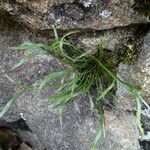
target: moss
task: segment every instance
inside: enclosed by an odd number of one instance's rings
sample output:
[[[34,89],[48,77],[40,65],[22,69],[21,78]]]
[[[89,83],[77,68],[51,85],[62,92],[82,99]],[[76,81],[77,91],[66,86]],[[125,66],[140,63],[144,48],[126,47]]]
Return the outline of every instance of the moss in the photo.
[[[128,65],[132,64],[136,61],[141,50],[140,47],[142,42],[141,38],[136,37],[136,38],[131,39],[125,44],[121,46],[120,46],[117,56],[117,64],[121,63],[128,64]]]
[[[133,45],[127,45],[125,46],[125,50],[122,56],[121,55],[122,59],[122,63],[128,64],[132,64],[134,61],[135,63],[135,61],[137,57],[137,53],[135,44]]]

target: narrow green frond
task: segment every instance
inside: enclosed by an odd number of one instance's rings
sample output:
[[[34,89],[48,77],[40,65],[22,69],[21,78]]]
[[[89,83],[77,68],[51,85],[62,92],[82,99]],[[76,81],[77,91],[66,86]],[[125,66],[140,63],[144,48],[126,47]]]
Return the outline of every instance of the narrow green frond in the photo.
[[[65,58],[66,58],[71,61],[73,62],[77,61],[75,59],[71,57],[64,51],[63,47],[64,43],[62,39],[60,42],[60,47],[61,55]]]
[[[115,80],[114,80],[109,87],[105,89],[97,99],[97,101],[98,101],[106,96],[111,89],[115,86]]]
[[[73,30],[75,31],[71,31],[64,35],[61,39],[62,40],[69,36],[80,32],[79,30]]]
[[[19,82],[20,81],[17,81],[13,79],[9,76],[8,75],[4,75],[4,77],[10,81],[11,83],[15,84]]]
[[[63,113],[62,115],[64,107],[62,106],[61,106],[58,111],[59,120],[61,127],[63,124],[62,117]]]
[[[4,115],[8,110],[12,104],[12,103],[16,101],[19,97],[20,96],[22,95],[22,92],[19,93],[15,95],[8,101],[6,105],[2,110],[0,113],[0,118],[4,116]]]
[[[71,92],[67,92],[65,93],[60,93],[53,95],[49,96],[48,98],[49,100],[47,101],[52,101],[52,105],[51,103],[50,106],[51,110],[53,108],[55,108],[59,106],[66,105],[69,101],[70,103],[70,100],[76,97],[82,93],[76,93],[72,94]]]
[[[65,39],[63,40],[64,44],[64,45],[69,46],[71,50],[72,50],[80,54],[82,54],[84,52],[82,51],[78,48],[70,43],[70,42]]]
[[[26,43],[24,44],[23,44],[17,47],[10,47],[10,49],[15,50],[23,50],[34,49],[41,48],[48,49],[51,47],[45,44],[41,44],[37,43],[39,44],[33,43]]]
[[[55,100],[58,101],[62,100],[69,99],[72,97],[71,94],[70,90],[69,92],[64,92],[52,95],[48,96],[49,101]]]
[[[52,27],[54,31],[55,40],[58,40],[59,39],[57,31],[54,25]]]
[[[20,81],[12,79],[10,76],[6,75],[5,76],[12,84],[13,82],[13,86],[14,85],[20,86],[21,90],[16,93],[16,94],[12,96],[10,100],[8,101],[6,105],[2,110],[2,112],[0,112],[1,115],[0,116],[1,116],[5,115],[3,114],[7,112],[9,108],[13,103],[14,102],[21,96],[25,93],[30,91],[33,90],[37,91],[38,84],[37,86],[37,84],[29,85],[25,85]]]
[[[58,77],[68,74],[72,72],[72,70],[64,70],[62,71],[54,72],[50,73],[46,76],[44,78],[42,81],[42,82],[39,88],[39,93],[45,85],[53,79],[57,77]]]
[[[31,60],[34,56],[34,54],[29,54],[29,55],[21,59],[19,63],[15,64],[12,68],[13,69],[15,69],[23,65]]]
[[[104,52],[103,43],[101,42],[100,41],[98,49],[99,53],[98,52],[99,56],[99,60],[102,61],[103,61],[104,57]]]
[[[81,59],[87,55],[87,53],[84,53],[74,58],[77,60],[80,60]]]
[[[51,108],[55,108],[61,104],[64,103],[64,105],[66,100],[70,100],[72,98],[77,96],[72,94],[71,93],[70,91],[66,92],[65,91],[61,93],[57,93],[53,95],[48,96],[48,98],[46,102],[47,103],[51,102],[50,107]]]
[[[34,88],[30,86],[25,86],[27,87],[23,87],[25,88],[19,92],[12,97],[7,103],[0,113],[0,118],[3,117],[3,116],[9,109],[12,104],[23,94],[27,91],[31,90],[32,89]]]
[[[136,115],[137,119],[136,117],[137,121],[137,125],[139,130],[142,135],[144,135],[144,131],[141,124],[141,102],[139,98],[140,97],[135,97],[137,105],[137,110]]]
[[[81,113],[80,108],[76,101],[74,101],[74,105],[75,109],[78,113]]]
[[[60,44],[58,40],[56,40],[50,45],[50,49],[48,50],[55,51],[59,48],[59,46]]]
[[[91,150],[96,150],[96,145],[97,147],[98,142],[102,137],[104,129],[103,128],[104,125],[102,121],[101,123],[101,118],[100,120],[101,116],[99,119],[99,126],[97,132],[96,130],[96,135],[93,141],[92,142],[91,146]],[[105,117],[103,116],[102,116],[103,118]],[[102,113],[101,115],[103,115]]]
[[[91,150],[96,150],[96,145],[97,147],[98,141],[103,137],[101,136],[105,136],[105,118],[104,113],[103,102],[100,102],[98,107],[99,115],[99,125],[97,130],[96,135],[91,145]]]
[[[90,93],[88,93],[88,97],[90,102],[90,107],[91,115],[94,111],[94,106],[95,108],[94,103],[92,97]]]
[[[101,126],[97,132],[96,130],[97,133],[95,138],[91,145],[91,150],[96,150],[96,146],[98,142],[102,135],[102,131]]]
[[[46,52],[42,51],[33,51],[35,52],[31,52],[26,56],[21,59],[19,63],[15,64],[12,68],[13,69],[15,69],[23,65],[28,62],[32,59],[37,56],[39,56],[39,57],[47,55]]]

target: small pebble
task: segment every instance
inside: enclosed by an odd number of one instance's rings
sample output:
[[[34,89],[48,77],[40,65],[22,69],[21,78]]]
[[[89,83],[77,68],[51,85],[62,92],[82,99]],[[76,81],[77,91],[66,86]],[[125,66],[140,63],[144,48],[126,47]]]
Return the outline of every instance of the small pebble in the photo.
[[[24,120],[26,120],[23,113],[20,113],[19,116]]]
[[[84,2],[84,6],[86,7],[90,7],[92,4],[92,0],[88,0],[90,1]]]
[[[100,14],[101,17],[102,15],[102,18],[106,18],[110,16],[111,16],[112,12],[110,12],[107,10],[103,10]]]

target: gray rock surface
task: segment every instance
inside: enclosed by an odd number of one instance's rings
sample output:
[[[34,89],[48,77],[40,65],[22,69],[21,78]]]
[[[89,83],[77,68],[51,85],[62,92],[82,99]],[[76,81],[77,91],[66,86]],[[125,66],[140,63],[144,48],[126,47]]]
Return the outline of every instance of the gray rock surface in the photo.
[[[143,42],[140,48],[140,51],[138,59],[134,64],[130,65],[120,64],[119,69],[119,73],[122,78],[129,83],[130,83],[136,86],[140,90],[143,97],[145,101],[149,104],[150,104],[150,32],[149,32],[144,36],[143,41]],[[126,92],[120,89],[119,91],[118,89],[119,100],[117,103],[119,108],[133,110],[135,110],[136,104],[134,99],[130,97],[132,96]]]
[[[26,120],[26,123],[29,127],[32,132],[23,131],[19,131],[23,139],[31,143],[34,150],[44,150],[44,148],[48,149],[57,150],[76,150],[80,149],[85,150],[90,150],[90,145],[92,140],[95,135],[98,123],[98,117],[96,112],[93,116],[90,115],[89,104],[86,98],[82,99],[82,100],[79,104],[81,107],[81,114],[78,113],[75,108],[73,103],[70,103],[67,109],[64,110],[62,118],[62,127],[60,123],[57,109],[51,110],[46,106],[40,106],[37,104],[41,103],[47,94],[51,94],[55,89],[46,89],[40,97],[35,91],[27,93],[22,96],[13,104],[11,108],[8,112],[4,117],[5,121],[9,122],[14,121],[20,118],[20,112]],[[18,60],[20,58],[26,54],[23,52],[10,51],[8,47],[19,45],[19,44],[24,42],[33,41],[29,34],[20,26],[15,22],[10,19],[8,15],[4,13],[1,19],[0,46],[0,107],[4,106],[8,100],[16,92],[17,92],[20,87],[12,85],[3,75],[7,74],[15,79],[20,80],[24,83],[31,84],[38,82],[44,75],[51,71],[59,69],[63,67],[56,61],[51,58],[47,57],[40,58],[35,58],[29,63],[18,69],[14,72],[9,72],[13,64],[15,64]],[[138,132],[135,123],[135,116],[126,112],[116,112],[119,110],[106,110],[106,137],[102,139],[98,146],[98,150],[105,150],[109,149],[114,150],[139,150],[138,136]],[[21,3],[24,1],[17,1]]]
[[[127,26],[131,24],[147,23],[149,20],[148,18],[134,10],[132,6],[134,5],[134,0],[106,0],[108,1],[102,0],[81,0],[77,1],[73,0],[62,0],[64,1],[58,0],[59,1],[53,0],[37,0],[39,1],[31,0],[33,1],[27,0],[2,0],[1,2],[0,9],[5,11],[12,15],[17,21],[24,24],[30,28],[37,30],[44,30],[51,29],[52,25],[56,25],[58,29],[72,29],[76,28],[85,29],[92,29],[99,30],[108,29],[120,26]]]
[[[100,147],[99,145],[99,150],[132,150],[136,149],[138,150],[140,149],[139,144],[136,140],[135,142],[135,140],[138,135],[137,130],[135,126],[135,119],[133,115],[129,113],[123,112],[125,111],[120,111],[116,112],[116,109],[113,113],[113,111],[107,111],[105,112],[106,122],[106,136],[102,141]],[[136,131],[136,135],[135,133]],[[119,142],[118,140],[119,138]]]
[[[111,30],[107,30],[99,32],[94,31],[88,32],[86,32],[78,37],[74,40],[73,38],[72,41],[76,41],[77,45],[79,45],[79,47],[84,49],[85,50],[90,52],[93,53],[97,51],[98,47],[99,44],[103,43],[104,48],[110,51],[114,52],[121,51],[121,47],[125,46],[127,42],[135,37],[135,32],[136,34],[137,27],[130,27],[126,28],[118,28]]]
[[[33,150],[31,148],[24,143],[22,143],[19,149],[20,150]]]

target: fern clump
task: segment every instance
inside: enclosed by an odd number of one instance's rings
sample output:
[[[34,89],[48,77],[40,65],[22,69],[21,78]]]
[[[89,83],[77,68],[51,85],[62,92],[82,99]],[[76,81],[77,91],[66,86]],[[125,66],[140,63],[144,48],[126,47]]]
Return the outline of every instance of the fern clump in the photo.
[[[137,102],[137,124],[139,129],[143,134],[143,130],[140,123],[141,113],[141,101],[146,104],[140,95],[139,91],[133,86],[125,82],[118,78],[116,74],[114,69],[110,69],[110,65],[104,56],[105,53],[102,42],[99,46],[97,53],[91,54],[85,51],[82,51],[78,48],[70,43],[67,39],[67,37],[80,31],[73,31],[68,33],[61,38],[59,38],[57,32],[54,27],[55,39],[51,44],[37,44],[33,43],[23,44],[18,47],[15,47],[11,49],[24,50],[35,49],[39,48],[44,50],[42,51],[31,51],[31,53],[20,61],[20,62],[13,67],[14,69],[22,65],[27,62],[32,58],[37,55],[41,56],[42,54],[50,55],[59,61],[63,63],[68,66],[68,69],[63,70],[55,72],[51,72],[43,78],[40,84],[35,86],[39,93],[42,90],[47,86],[54,86],[58,88],[57,93],[53,95],[48,96],[48,99],[42,103],[49,103],[50,108],[54,108],[58,107],[62,109],[70,102],[74,100],[77,96],[86,95],[89,99],[91,112],[96,108],[97,108],[99,115],[99,128],[97,134],[92,143],[91,149],[94,149],[99,139],[104,133],[105,129],[104,106],[104,99],[107,95],[111,95],[115,90],[116,84],[120,85],[133,95]],[[32,89],[32,87],[25,87],[23,90],[12,97],[1,112],[0,117],[2,117],[7,111],[12,103],[24,92]],[[61,78],[60,82],[54,85],[49,82],[56,78]],[[103,81],[107,81],[104,85]],[[94,90],[94,95],[92,94]]]

